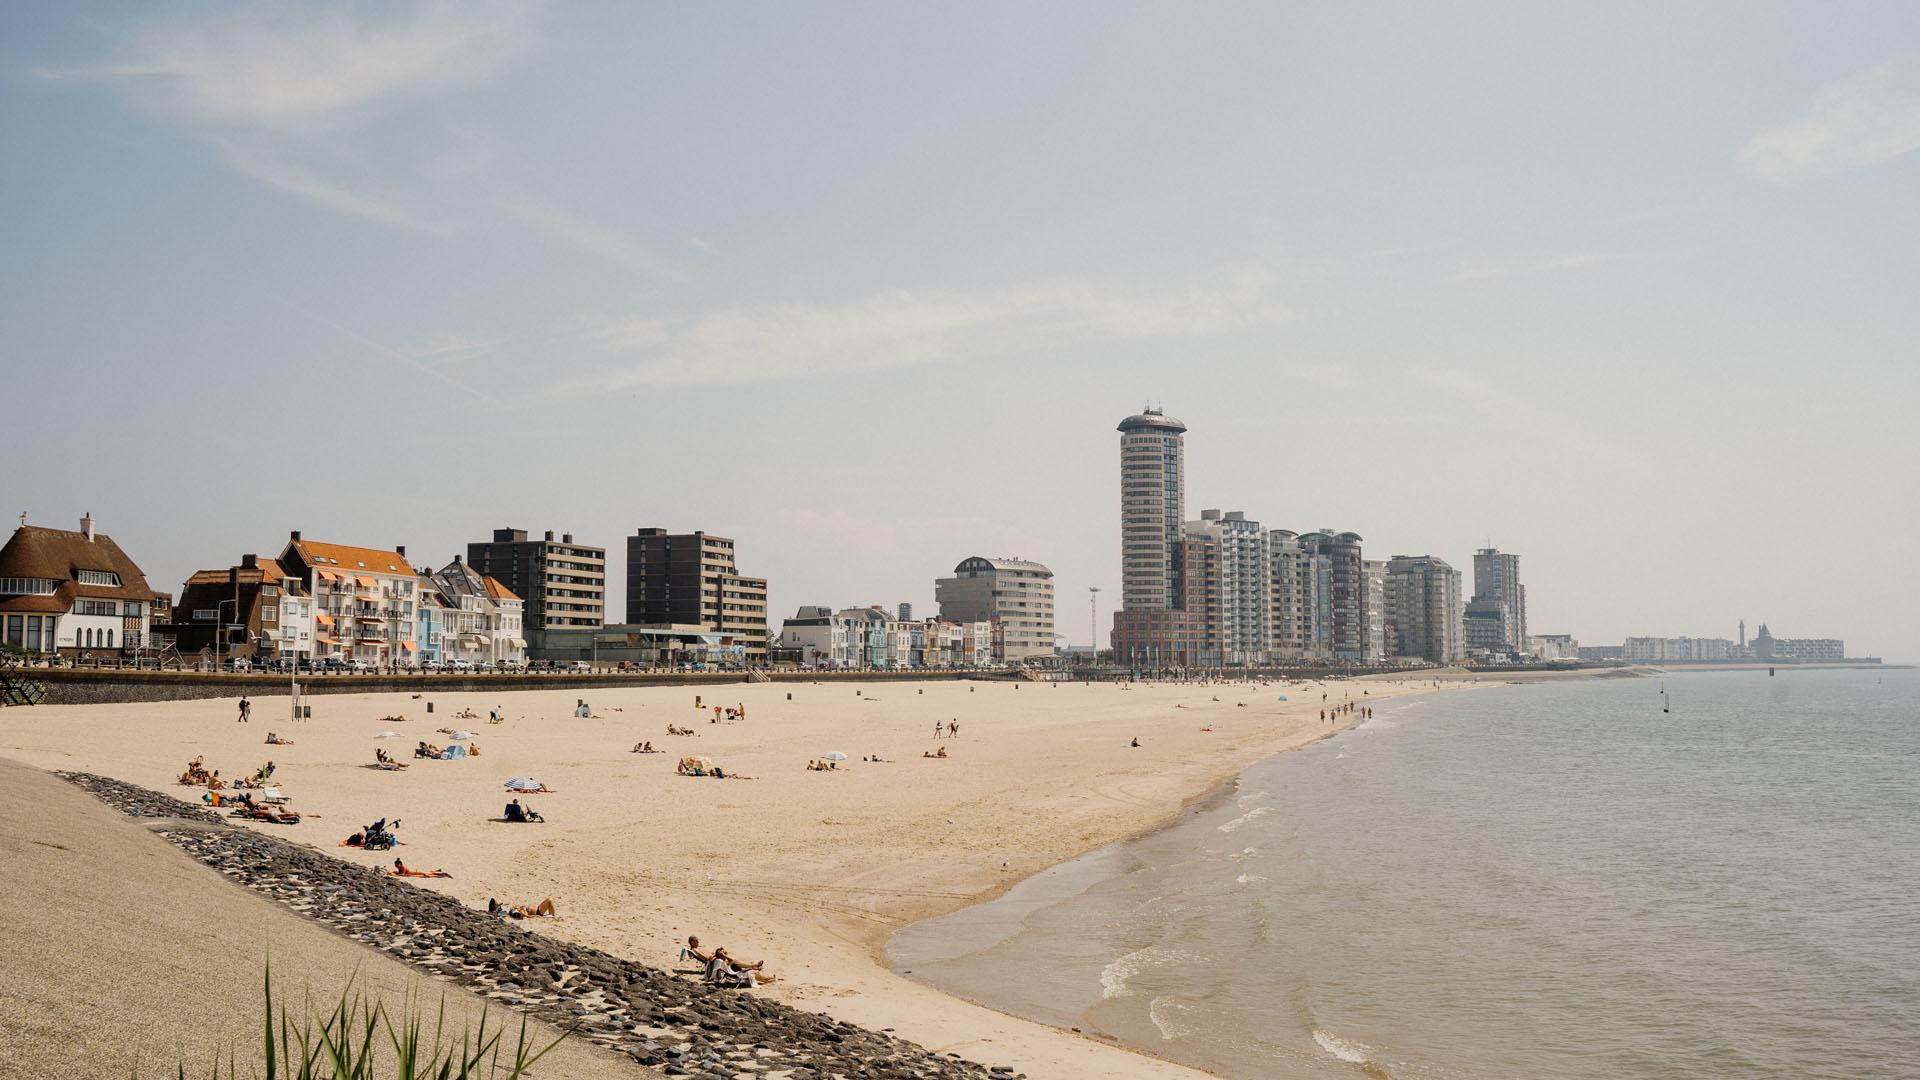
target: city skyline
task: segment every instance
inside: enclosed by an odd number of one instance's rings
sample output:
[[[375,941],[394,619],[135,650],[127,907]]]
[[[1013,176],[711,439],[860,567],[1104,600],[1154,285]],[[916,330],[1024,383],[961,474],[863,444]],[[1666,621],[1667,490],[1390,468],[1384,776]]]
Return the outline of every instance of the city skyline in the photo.
[[[1430,552],[1461,568],[1487,540],[1526,557],[1531,629],[1607,642],[1646,633],[1727,635],[1738,617],[1897,659],[1920,657],[1920,638],[1896,600],[1920,589],[1901,544],[1920,522],[1887,485],[1912,472],[1920,245],[1914,243],[1919,39],[1902,7],[1867,4],[1843,21],[1804,7],[1758,21],[1736,4],[1652,11],[1526,12],[1492,6],[1393,14],[1270,6],[1184,19],[1146,6],[768,12],[744,28],[719,11],[447,6],[274,10],[18,5],[0,13],[0,133],[9,143],[0,347],[20,410],[3,424],[10,513],[63,529],[91,510],[165,589],[197,570],[272,552],[290,529],[446,561],[503,524],[560,528],[603,548],[655,520],[737,536],[776,616],[806,604],[932,602],[932,579],[969,553],[1032,558],[1053,568],[1062,598],[1096,585],[1109,612],[1122,595],[1111,501],[1111,421],[1153,400],[1190,423],[1187,507],[1241,507],[1270,526],[1354,528],[1373,557]],[[1805,570],[1805,543],[1843,537],[1850,557]]]

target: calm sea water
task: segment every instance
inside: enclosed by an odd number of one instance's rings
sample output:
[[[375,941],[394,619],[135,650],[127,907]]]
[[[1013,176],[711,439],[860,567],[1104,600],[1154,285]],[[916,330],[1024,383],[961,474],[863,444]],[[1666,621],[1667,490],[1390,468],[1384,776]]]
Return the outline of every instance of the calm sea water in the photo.
[[[1109,848],[1031,879],[1000,900],[905,930],[892,945],[896,965],[956,994],[1062,1026],[1105,1033],[1155,1053],[1235,1078],[1385,1076],[1396,1080],[1920,1077],[1920,671],[1781,671],[1501,686],[1377,707],[1375,719],[1334,739],[1254,765],[1215,802],[1149,838]]]

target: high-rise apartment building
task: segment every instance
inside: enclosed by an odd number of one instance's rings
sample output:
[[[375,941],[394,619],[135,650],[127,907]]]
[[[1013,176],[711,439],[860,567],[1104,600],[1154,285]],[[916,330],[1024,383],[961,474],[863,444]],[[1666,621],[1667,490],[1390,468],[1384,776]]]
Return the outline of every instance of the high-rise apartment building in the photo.
[[[1202,510],[1200,520],[1185,524],[1186,538],[1205,537],[1218,549],[1219,643],[1223,664],[1244,666],[1264,664],[1272,650],[1270,563],[1269,536],[1257,521],[1249,520],[1243,511]]]
[[[559,536],[548,530],[542,539],[529,539],[526,530],[494,529],[491,542],[469,542],[465,563],[478,574],[495,579],[524,601],[523,624],[528,631],[574,628],[598,629],[606,624],[604,602],[606,557],[605,548],[576,543],[571,533]]]
[[[1385,595],[1386,563],[1381,560],[1362,560],[1362,567],[1364,586],[1364,608],[1366,628],[1364,652],[1364,661],[1370,664],[1378,664],[1386,658],[1386,628]]]
[[[1395,556],[1386,563],[1383,590],[1386,612],[1387,651],[1389,656],[1423,660],[1439,664],[1454,664],[1464,658],[1461,574],[1443,560],[1432,556]]]
[[[1268,534],[1269,570],[1270,654],[1274,660],[1294,660],[1309,656],[1312,648],[1318,577],[1314,572],[1314,557],[1300,544],[1298,533],[1280,528]]]
[[[1355,533],[1326,530],[1300,535],[1295,541],[1306,555],[1306,570],[1313,575],[1313,606],[1310,613],[1310,637],[1307,655],[1361,663],[1367,655],[1366,591],[1362,555],[1362,537]]]
[[[1120,662],[1145,667],[1193,666],[1213,651],[1206,643],[1211,631],[1188,617],[1187,578],[1182,560],[1195,539],[1184,535],[1184,424],[1149,407],[1119,423],[1120,451],[1122,593],[1120,609],[1114,613],[1112,645]]]
[[[1178,555],[1184,516],[1184,424],[1150,407],[1120,422],[1121,458],[1122,607],[1126,611],[1176,610],[1180,607]]]
[[[699,531],[674,535],[661,528],[644,528],[627,538],[627,623],[642,625],[701,626],[741,647],[748,664],[764,663],[768,638],[767,579],[740,575],[735,560],[735,540]]]
[[[995,659],[1015,661],[1054,653],[1054,588],[1052,571],[1042,564],[1028,560],[974,556],[960,561],[951,577],[936,579],[935,594],[942,618],[958,623],[990,622],[994,625]],[[903,604],[902,621],[910,617],[910,608]]]
[[[1524,586],[1519,580],[1517,555],[1490,547],[1476,551],[1474,558],[1474,594],[1465,611],[1466,646],[1471,650],[1503,654],[1523,654],[1527,652],[1528,635]]]

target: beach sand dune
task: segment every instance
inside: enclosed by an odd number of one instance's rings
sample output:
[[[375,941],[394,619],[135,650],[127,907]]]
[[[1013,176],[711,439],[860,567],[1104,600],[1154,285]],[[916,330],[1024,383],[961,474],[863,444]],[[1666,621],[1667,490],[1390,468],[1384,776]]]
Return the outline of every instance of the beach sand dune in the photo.
[[[1258,758],[1323,737],[1348,723],[1320,720],[1321,696],[1374,704],[1423,687],[1374,680],[1321,684],[1200,686],[970,682],[810,683],[535,692],[311,697],[312,721],[286,722],[286,698],[255,698],[252,723],[236,724],[234,700],[21,709],[0,712],[0,754],[44,768],[93,771],[196,800],[200,793],[173,783],[188,759],[199,755],[230,779],[273,759],[278,782],[308,819],[296,826],[256,826],[364,865],[393,858],[336,845],[375,817],[397,818],[407,864],[448,869],[451,879],[420,882],[480,907],[491,897],[522,904],[552,896],[562,914],[540,931],[667,967],[690,932],[779,973],[780,982],[759,992],[974,1059],[1047,1076],[1194,1076],[1185,1069],[958,1001],[885,969],[883,945],[898,927],[990,897],[1025,875],[1157,825]],[[508,777],[534,776],[553,792],[520,797],[547,817],[546,824],[502,824]],[[415,742],[448,743],[437,727],[470,729],[480,755],[452,761],[414,760]],[[681,754],[708,756],[738,780],[676,775]],[[410,765],[398,773],[367,769],[377,746]],[[849,756],[835,772],[807,771],[807,763],[835,750]],[[713,704],[745,707],[745,721],[713,723]],[[958,738],[933,738],[934,722],[959,722]],[[667,736],[668,724],[692,728],[696,736]],[[572,715],[584,695],[596,717]],[[269,729],[294,745],[263,745]],[[630,753],[644,739],[665,753]],[[482,719],[453,719],[465,707]],[[487,724],[492,707],[508,719]]]
[[[8,914],[0,923],[0,1080],[93,1077],[172,1076],[180,1060],[198,1077],[232,1048],[243,1062],[259,1048],[264,1007],[262,983],[270,953],[278,1002],[296,1006],[309,990],[322,1007],[336,1002],[347,983],[397,1010],[411,991],[431,1019],[444,996],[453,1032],[480,1021],[483,1005],[478,995],[425,977],[231,882],[86,792],[40,770],[0,758],[0,783],[9,793],[0,807],[0,904]],[[580,1041],[567,1041],[540,1063],[541,1075],[616,1080],[649,1075],[627,1061]],[[519,1018],[495,1004],[489,1020],[490,1031],[503,1023],[517,1036]],[[533,1024],[529,1034],[543,1047],[559,1035],[552,1028]]]

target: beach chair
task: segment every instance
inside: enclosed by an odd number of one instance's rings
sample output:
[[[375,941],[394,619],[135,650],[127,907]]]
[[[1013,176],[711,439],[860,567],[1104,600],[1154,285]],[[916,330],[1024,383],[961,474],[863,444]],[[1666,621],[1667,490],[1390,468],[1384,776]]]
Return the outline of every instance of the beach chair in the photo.
[[[708,962],[704,978],[707,983],[724,987],[751,987],[755,984],[751,972],[736,969],[717,957]]]

